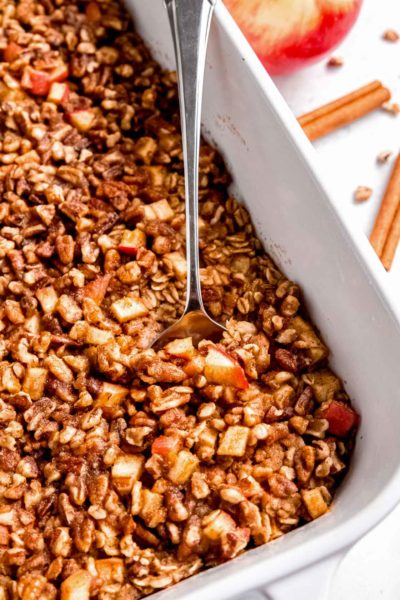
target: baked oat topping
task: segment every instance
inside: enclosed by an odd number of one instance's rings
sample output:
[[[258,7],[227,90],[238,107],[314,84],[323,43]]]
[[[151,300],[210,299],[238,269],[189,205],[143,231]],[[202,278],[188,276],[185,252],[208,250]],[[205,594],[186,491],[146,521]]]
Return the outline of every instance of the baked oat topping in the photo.
[[[175,73],[160,70],[139,38],[122,7],[115,1],[81,3],[46,0],[1,1],[0,126],[0,591],[1,599],[135,600],[270,541],[327,512],[349,460],[358,418],[338,377],[328,368],[328,349],[306,317],[299,286],[286,278],[264,252],[245,208],[227,193],[229,177],[216,150],[203,142],[200,163],[200,220],[202,293],[208,313],[228,326],[220,345],[205,340],[195,349],[190,338],[173,341],[157,354],[150,346],[155,335],[179,316],[184,306],[186,267],[184,248],[184,180]]]

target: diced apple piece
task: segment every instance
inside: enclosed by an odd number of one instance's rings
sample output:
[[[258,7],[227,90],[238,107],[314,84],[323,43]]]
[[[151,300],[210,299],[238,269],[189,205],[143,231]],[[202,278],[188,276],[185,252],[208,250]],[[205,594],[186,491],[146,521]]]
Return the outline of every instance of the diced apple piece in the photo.
[[[240,457],[245,454],[249,433],[249,429],[246,427],[237,425],[239,426],[230,426],[226,431],[221,434],[221,440],[217,452],[218,455]]]
[[[50,83],[57,82],[62,82],[66,80],[68,76],[68,67],[66,64],[62,64],[52,69],[49,74],[50,82]]]
[[[236,524],[232,517],[227,513],[220,509],[218,509],[213,511],[205,517],[202,522],[204,534],[212,541],[216,541],[220,539],[222,535],[234,531],[236,528]]]
[[[24,69],[21,80],[22,87],[29,90],[32,94],[42,96],[47,96],[49,92],[51,84],[54,82],[60,82],[65,80],[68,76],[68,67],[65,65],[60,65],[49,71],[42,71],[28,66]]]
[[[138,248],[146,246],[146,234],[140,229],[136,228],[133,231],[125,230],[122,236],[122,238],[118,247],[119,251],[124,254],[136,256]]]
[[[89,325],[87,322],[83,321],[77,321],[72,327],[68,335],[72,338],[71,339],[82,343],[86,342],[86,338],[87,336]]]
[[[240,389],[247,389],[249,385],[243,369],[234,359],[221,349],[210,346],[205,361],[205,365],[204,374],[208,382],[236,387]]]
[[[178,280],[182,281],[186,280],[187,271],[187,267],[186,258],[178,252],[172,252],[164,255],[164,259],[167,259],[170,263],[175,274]]]
[[[40,400],[43,396],[48,372],[47,369],[38,367],[28,367],[26,371],[23,383],[23,391],[28,394],[32,400]]]
[[[97,3],[95,2],[89,2],[86,6],[85,11],[86,17],[89,22],[99,22],[101,19],[101,11]]]
[[[95,345],[102,345],[108,343],[112,341],[114,336],[110,331],[106,331],[90,325],[84,321],[78,321],[72,327],[69,334],[71,339],[82,342]]]
[[[109,585],[115,583],[122,583],[124,580],[124,574],[125,570],[124,565],[124,561],[119,558],[109,558],[103,559],[95,560],[95,564],[98,575],[103,579],[105,585]]]
[[[41,322],[40,315],[37,313],[27,318],[24,323],[24,329],[30,333],[35,335],[39,335],[41,328]]]
[[[312,360],[312,364],[315,364],[328,356],[328,350],[316,333],[311,325],[299,316],[295,316],[291,321],[289,326],[297,331],[298,338],[298,342],[301,341],[305,346],[309,355]]]
[[[132,490],[133,484],[140,479],[143,469],[144,461],[144,457],[140,455],[132,455],[126,454],[118,457],[112,468],[112,480],[118,492],[122,495],[128,495]]]
[[[120,415],[120,408],[129,391],[129,389],[117,384],[107,382],[103,382],[102,386],[95,403],[95,407],[101,407],[103,414],[106,418],[114,418]]]
[[[200,460],[193,454],[187,450],[181,450],[179,453],[175,462],[169,471],[168,476],[171,481],[177,485],[182,484],[189,480],[193,473],[196,469]]]
[[[111,342],[114,338],[113,334],[109,331],[106,331],[99,328],[93,326],[89,326],[87,330],[86,338],[86,342],[89,344],[98,345],[102,345]]]
[[[88,571],[80,569],[65,579],[61,585],[61,600],[89,600],[90,596],[90,589],[92,578]]]
[[[12,41],[7,44],[3,51],[3,60],[6,62],[10,63],[17,59],[23,50],[23,48],[15,42]]]
[[[189,360],[193,357],[195,353],[195,349],[193,345],[191,336],[186,338],[174,340],[166,345],[164,349],[167,353],[177,357],[184,358]]]
[[[9,505],[4,506],[0,507],[0,525],[15,528],[18,521],[16,509]]]
[[[322,403],[333,399],[336,393],[340,392],[341,388],[341,383],[338,377],[329,370],[327,369],[323,369],[307,375],[307,381],[311,387],[314,393],[314,396],[318,403],[322,404]]]
[[[60,316],[68,323],[72,324],[78,321],[82,318],[82,311],[72,295],[62,294],[59,299],[57,304],[56,309]]]
[[[36,296],[41,306],[44,313],[48,314],[54,312],[58,301],[58,294],[52,286],[50,286],[45,288],[41,288],[36,291]]]
[[[68,100],[69,94],[69,87],[67,83],[52,82],[47,99],[49,101],[54,103],[58,105]]]
[[[157,454],[165,458],[170,461],[176,459],[178,453],[181,447],[181,440],[176,436],[168,436],[162,435],[154,439],[151,448],[152,454]]]
[[[50,87],[50,76],[48,72],[37,70],[27,65],[24,70],[22,75],[21,82],[22,87],[29,90],[32,94],[40,96],[45,96],[48,94]]]
[[[146,306],[140,298],[135,298],[127,296],[116,301],[112,303],[111,307],[111,311],[115,317],[120,323],[124,323],[131,320],[144,316],[148,314],[148,310]]]
[[[341,437],[347,436],[353,428],[357,426],[359,420],[359,416],[351,406],[339,401],[333,400],[320,414],[323,418],[327,419],[329,424],[328,431],[332,434]]]
[[[165,518],[166,509],[162,507],[163,501],[163,497],[161,494],[153,492],[147,489],[143,489],[141,493],[141,507],[138,515],[143,519],[148,527],[153,528],[163,522]]]
[[[95,279],[84,286],[83,291],[83,296],[91,298],[97,305],[101,305],[103,301],[105,296],[112,276],[108,274],[103,276],[99,276]]]
[[[27,68],[25,68],[22,74],[20,82],[21,87],[25,89],[30,89],[31,85],[31,80],[29,74],[29,72]],[[12,99],[11,92],[7,87],[1,89],[1,99],[4,100]]]
[[[13,394],[19,393],[21,390],[21,385],[19,380],[16,376],[10,365],[6,367],[3,362],[2,368],[0,372],[0,387],[2,391],[5,390]]]
[[[71,124],[77,129],[82,132],[86,132],[90,130],[95,123],[96,117],[93,111],[89,109],[81,109],[67,114]]]
[[[324,498],[320,488],[318,487],[308,490],[302,490],[301,493],[303,501],[312,519],[315,519],[327,512],[329,508]]]
[[[170,221],[174,217],[174,213],[166,199],[163,199],[148,205],[144,205],[144,214],[145,218],[149,220],[153,220],[158,219],[162,221]]]

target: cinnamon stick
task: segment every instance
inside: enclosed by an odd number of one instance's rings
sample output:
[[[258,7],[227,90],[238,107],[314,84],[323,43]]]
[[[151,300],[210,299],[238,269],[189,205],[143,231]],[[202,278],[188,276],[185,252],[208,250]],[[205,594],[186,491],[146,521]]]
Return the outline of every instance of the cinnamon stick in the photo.
[[[299,123],[303,127],[310,122],[342,107],[374,91],[383,86],[380,81],[376,80],[346,95],[305,114],[298,118]]]
[[[353,122],[379,107],[389,100],[391,96],[389,90],[382,85],[379,81],[375,81],[345,96],[323,106],[302,116],[298,119],[308,137],[312,141],[327,134],[336,129]]]
[[[389,181],[376,218],[370,237],[370,241],[379,257],[382,258],[383,251],[396,214],[400,205],[400,154],[399,154],[394,165]],[[388,249],[388,255],[390,255],[389,248]]]
[[[382,253],[381,260],[386,270],[389,271],[392,265],[392,264],[400,238],[400,203],[398,208],[388,234],[388,236]]]

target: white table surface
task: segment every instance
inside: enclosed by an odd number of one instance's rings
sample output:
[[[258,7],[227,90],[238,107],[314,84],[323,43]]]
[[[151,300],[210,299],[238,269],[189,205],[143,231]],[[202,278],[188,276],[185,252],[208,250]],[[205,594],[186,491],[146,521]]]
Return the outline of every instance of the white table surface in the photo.
[[[359,20],[347,39],[333,54],[344,58],[344,66],[336,68],[327,68],[325,61],[295,74],[274,79],[280,90],[297,116],[375,79],[380,79],[391,89],[394,101],[400,103],[400,42],[390,43],[382,40],[382,33],[391,27],[400,33],[400,0],[365,0]],[[355,123],[315,142],[315,148],[327,168],[327,185],[332,189],[340,207],[349,212],[348,217],[355,220],[366,234],[370,232],[394,159],[400,148],[400,115],[393,116],[380,110]],[[354,547],[342,562],[333,579],[328,600],[400,600],[400,505],[388,518]],[[387,274],[388,283],[400,306],[400,244],[391,272]],[[373,188],[373,195],[367,202],[359,204],[354,203],[353,194],[358,185],[365,185]],[[382,150],[393,150],[393,157],[384,165],[377,165],[376,158]]]

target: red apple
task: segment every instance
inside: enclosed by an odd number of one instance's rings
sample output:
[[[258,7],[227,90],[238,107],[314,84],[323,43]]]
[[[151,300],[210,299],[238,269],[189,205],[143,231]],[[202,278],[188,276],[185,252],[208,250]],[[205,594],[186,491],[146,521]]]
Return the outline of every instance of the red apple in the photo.
[[[355,22],[361,8],[362,0],[225,0],[225,3],[260,59],[270,74],[283,74],[293,71],[317,60],[340,43]]]
[[[133,230],[125,230],[122,236],[122,238],[118,247],[119,252],[132,256],[136,256],[139,247],[146,247],[146,234],[141,230],[137,228]]]
[[[68,83],[62,82],[64,83],[53,82],[50,87],[49,93],[47,99],[47,100],[56,104],[61,104],[67,101],[69,96],[69,88]]]
[[[341,437],[344,437],[349,434],[352,429],[358,425],[359,420],[359,416],[351,406],[339,401],[333,400],[321,413],[322,417],[328,420],[329,424],[328,431],[334,435]]]
[[[228,354],[224,351],[216,347],[210,346],[205,361],[204,374],[208,382],[223,385],[227,385],[242,389],[247,389],[249,385],[242,367]]]

